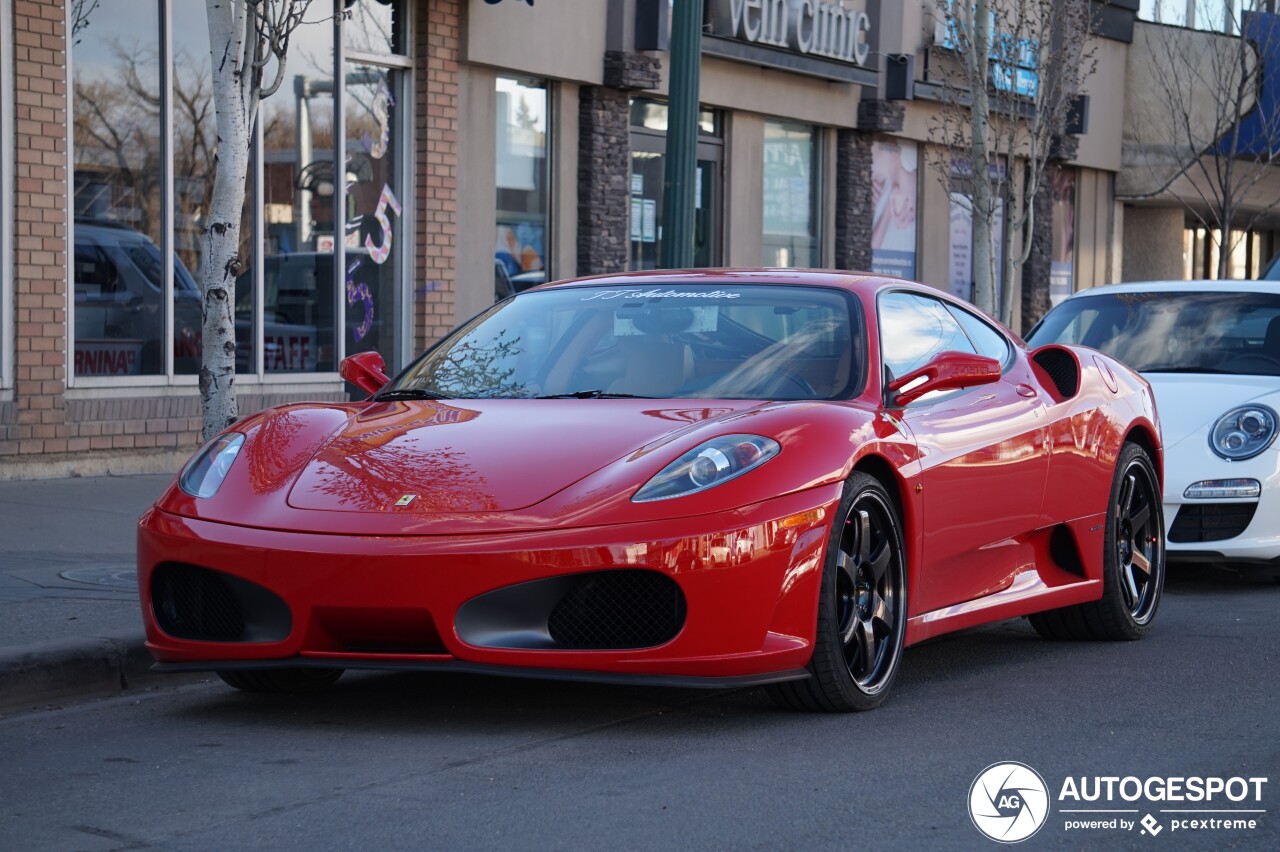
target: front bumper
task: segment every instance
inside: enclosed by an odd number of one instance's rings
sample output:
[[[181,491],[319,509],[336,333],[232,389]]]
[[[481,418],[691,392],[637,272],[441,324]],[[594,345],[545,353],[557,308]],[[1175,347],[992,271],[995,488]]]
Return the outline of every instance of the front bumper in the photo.
[[[1280,450],[1274,445],[1252,459],[1234,462],[1221,459],[1208,447],[1208,432],[1202,429],[1166,450],[1166,471],[1164,503],[1168,558],[1175,561],[1267,562],[1280,559]],[[1184,496],[1187,488],[1197,482],[1229,479],[1254,479],[1262,485],[1258,498],[1216,499],[1192,499]]]
[[[448,669],[567,678],[712,686],[764,682],[801,676],[811,654],[823,559],[840,487],[836,484],[766,501],[730,513],[659,522],[522,533],[457,536],[350,536],[264,530],[191,519],[153,509],[141,518],[138,537],[138,576],[148,647],[162,670],[206,670],[278,667],[284,665],[393,669]],[[618,570],[657,573],[677,585],[685,603],[683,624],[673,638],[653,647],[611,649],[557,648],[555,643],[493,640],[482,646],[463,639],[478,634],[458,630],[458,610],[483,595],[522,584],[535,588],[557,585],[532,581]],[[237,587],[252,583],[282,601],[288,612],[281,630],[247,630],[244,642],[181,638],[165,632],[155,606],[156,579],[177,566],[215,572]]]

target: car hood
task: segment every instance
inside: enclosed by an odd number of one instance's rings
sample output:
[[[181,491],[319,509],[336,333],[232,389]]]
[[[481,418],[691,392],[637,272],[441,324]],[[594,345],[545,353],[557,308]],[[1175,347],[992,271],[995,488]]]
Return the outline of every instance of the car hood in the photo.
[[[1280,378],[1267,376],[1204,374],[1181,374],[1149,372],[1143,374],[1150,384],[1155,394],[1165,446],[1171,447],[1191,436],[1203,433],[1220,417],[1233,407],[1253,403],[1265,404],[1273,408],[1280,404]]]
[[[360,411],[329,437],[300,472],[286,500],[293,509],[379,513],[393,511],[437,514],[514,511],[539,503],[612,462],[653,443],[668,440],[697,423],[761,404],[755,400],[719,403],[714,407],[667,408],[652,400],[561,400],[484,400],[374,403]]]
[[[333,534],[384,535],[444,535],[547,530],[714,515],[727,520],[740,508],[786,494],[842,482],[856,456],[890,441],[889,458],[901,453],[901,429],[857,400],[845,403],[714,400],[565,399],[363,403],[308,403],[283,406],[254,415],[234,427],[246,438],[216,495],[196,499],[174,483],[156,504],[158,509],[187,518],[255,528]],[[633,503],[635,490],[684,452],[712,437],[738,432],[774,437],[784,449],[778,460],[703,493],[678,499]]]

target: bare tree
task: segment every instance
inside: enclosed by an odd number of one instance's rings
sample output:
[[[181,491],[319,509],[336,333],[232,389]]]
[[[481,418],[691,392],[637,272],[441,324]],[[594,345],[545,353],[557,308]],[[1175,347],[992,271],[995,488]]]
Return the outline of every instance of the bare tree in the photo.
[[[932,65],[943,93],[943,105],[930,131],[941,152],[929,159],[949,191],[967,194],[972,203],[974,303],[982,310],[1012,322],[1014,283],[1032,248],[1029,238],[1016,247],[1013,237],[1034,225],[1034,199],[1045,179],[1046,169],[1065,130],[1073,102],[1097,64],[1089,39],[1091,12],[1088,0],[931,0],[938,27]],[[1004,260],[995,258],[995,222],[1000,218]],[[997,304],[998,280],[1006,281],[1003,299]]]
[[[1231,4],[1224,4],[1224,33],[1205,32],[1176,26],[1144,25],[1135,33],[1134,89],[1143,96],[1136,98],[1126,122],[1125,166],[1117,193],[1132,201],[1172,194],[1185,208],[1189,216],[1210,234],[1217,249],[1216,278],[1228,278],[1232,251],[1247,232],[1280,206],[1280,180],[1270,169],[1280,153],[1280,109],[1275,98],[1263,88],[1265,57],[1280,55],[1280,29],[1273,15],[1254,15],[1248,10],[1269,8],[1271,3],[1244,1],[1245,13],[1237,18]]]
[[[273,94],[283,82],[291,35],[303,23],[312,0],[206,0],[212,63],[212,92],[217,128],[217,163],[207,217],[201,232],[202,247],[199,276],[203,300],[202,358],[199,383],[202,400],[203,436],[208,439],[236,421],[238,414],[235,392],[235,280],[240,271],[240,230],[252,136],[261,100]]]

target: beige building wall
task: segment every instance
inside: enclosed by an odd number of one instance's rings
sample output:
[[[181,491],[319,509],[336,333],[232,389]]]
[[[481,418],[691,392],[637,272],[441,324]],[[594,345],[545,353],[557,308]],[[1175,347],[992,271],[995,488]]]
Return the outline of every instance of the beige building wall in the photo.
[[[506,2],[493,7],[480,0],[468,0],[468,25],[464,39],[464,57],[465,62],[502,67],[519,67],[524,74],[574,80],[596,84],[602,83],[609,3],[598,0],[574,0],[570,2],[544,2],[531,6],[522,2]]]
[[[724,206],[726,227],[723,261],[729,266],[759,266],[762,260],[761,239],[763,216],[763,200],[762,185],[764,146],[764,116],[751,113],[737,113],[730,118],[726,132],[726,160]]]
[[[496,236],[496,142],[495,127],[497,106],[496,85],[497,73],[491,69],[471,67],[461,73],[459,113],[459,136],[467,142],[459,147],[459,181],[458,206],[456,322],[477,314],[494,301],[494,247]]]
[[[1075,237],[1075,288],[1079,290],[1119,281],[1119,246],[1114,238],[1117,209],[1114,198],[1114,175],[1110,172],[1088,169],[1080,169],[1077,186]]]
[[[1084,84],[1084,91],[1089,97],[1088,132],[1079,137],[1079,147],[1074,164],[1087,168],[1118,171],[1121,165],[1121,147],[1126,111],[1125,87],[1119,83],[1125,79],[1128,46],[1117,42],[1095,38],[1089,41],[1097,64],[1095,72]]]

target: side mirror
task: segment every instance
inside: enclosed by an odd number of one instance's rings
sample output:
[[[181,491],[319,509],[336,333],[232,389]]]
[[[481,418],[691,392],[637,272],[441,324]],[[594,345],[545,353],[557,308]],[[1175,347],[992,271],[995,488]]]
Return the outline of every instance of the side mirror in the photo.
[[[945,351],[923,366],[892,381],[888,386],[890,393],[894,395],[894,405],[903,406],[924,395],[936,391],[952,390],[997,382],[1001,376],[1001,364],[995,359],[975,354],[953,351]]]
[[[390,380],[385,371],[385,361],[377,351],[366,351],[351,355],[342,361],[339,368],[339,374],[343,379],[370,394],[375,393],[383,388]]]

